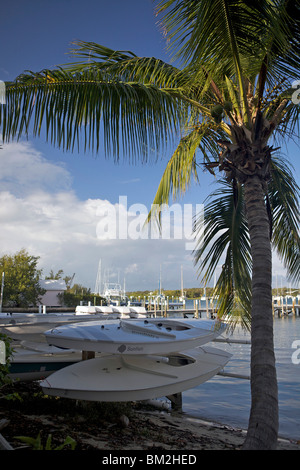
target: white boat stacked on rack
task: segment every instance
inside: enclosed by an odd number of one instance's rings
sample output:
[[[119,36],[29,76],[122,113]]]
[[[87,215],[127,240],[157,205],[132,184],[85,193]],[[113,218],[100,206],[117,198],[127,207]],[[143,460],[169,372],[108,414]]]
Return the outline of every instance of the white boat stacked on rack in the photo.
[[[107,319],[116,319],[121,317],[120,313],[114,310],[112,306],[81,306],[81,305],[76,307],[75,312],[76,315],[97,315],[98,318]]]
[[[130,309],[128,306],[112,305],[112,308],[114,312],[118,315],[118,318],[130,318]]]
[[[99,313],[103,314],[103,318],[106,319],[116,319],[120,318],[120,314],[114,310],[112,306],[96,306],[96,313],[99,314]]]
[[[45,332],[45,336],[48,343],[55,346],[78,349],[87,351],[104,352],[112,354],[161,354],[180,351],[198,346],[213,340],[225,330],[225,325],[219,321],[199,319],[166,319],[150,318],[143,321],[135,319],[111,321],[91,321],[59,326]]]
[[[75,309],[75,314],[79,315],[83,315],[96,314],[96,308],[95,306],[87,305],[77,305]]]
[[[116,305],[118,306],[112,306],[112,310],[117,314],[118,314],[118,318],[124,319],[133,318],[145,318],[149,316],[149,315],[145,307],[139,306],[120,306]]]
[[[154,319],[138,320],[98,321],[59,326],[45,333],[48,344],[57,347],[63,347],[98,352],[98,357],[73,364],[52,374],[40,384],[45,393],[69,398],[96,401],[120,401],[143,400],[166,396],[192,388],[208,380],[220,371],[230,359],[231,354],[205,345],[221,334],[226,326],[220,321],[199,319]]]
[[[44,314],[40,313],[14,313],[2,315],[0,317],[0,332],[15,340],[45,341],[43,334],[46,330],[62,324],[66,324],[84,321],[85,322],[92,320],[102,320],[110,317],[102,312],[97,312],[93,314],[81,313],[48,313]],[[115,318],[114,313],[112,313],[112,319]]]
[[[129,306],[130,312],[129,314],[131,318],[145,318],[149,316],[149,312],[144,308],[146,307],[138,306]]]
[[[127,401],[144,400],[162,397],[181,392],[194,387],[208,380],[216,374],[224,367],[231,357],[229,353],[213,348],[204,346],[194,349],[168,355],[162,357],[157,355],[111,355],[88,360],[70,366],[52,374],[40,384],[45,394],[92,401]]]
[[[41,380],[47,377],[51,374],[59,370],[82,360],[82,355],[81,351],[67,350],[47,345],[47,343],[33,343],[14,345],[14,352],[9,365],[9,375],[12,380],[28,381]]]

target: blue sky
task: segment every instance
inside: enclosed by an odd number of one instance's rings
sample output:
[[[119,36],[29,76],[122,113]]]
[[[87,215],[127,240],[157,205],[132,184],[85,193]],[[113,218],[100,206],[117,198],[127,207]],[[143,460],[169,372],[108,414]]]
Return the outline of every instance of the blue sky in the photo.
[[[0,239],[2,253],[13,252],[24,247],[31,253],[40,256],[40,265],[45,275],[51,270],[63,269],[66,274],[76,273],[74,281],[94,289],[99,260],[102,260],[103,275],[109,270],[111,281],[119,280],[123,283],[125,277],[127,289],[157,289],[160,266],[162,272],[163,288],[180,288],[180,267],[183,266],[184,282],[186,287],[198,286],[199,282],[190,251],[186,250],[184,240],[113,240],[101,242],[96,236],[99,219],[99,208],[105,200],[106,207],[116,207],[120,196],[127,196],[128,208],[135,204],[142,204],[149,210],[169,155],[162,155],[160,160],[156,163],[130,165],[122,161],[117,165],[106,159],[101,151],[96,155],[80,153],[66,153],[48,144],[41,138],[31,139],[6,145],[1,151],[0,194],[2,198],[0,214],[3,228]],[[16,0],[6,4],[1,13],[2,22],[0,33],[1,47],[0,80],[12,80],[25,70],[37,71],[65,63],[71,59],[68,53],[74,40],[92,41],[114,49],[131,51],[142,56],[153,56],[170,61],[163,37],[157,25],[152,0],[121,0],[101,1],[55,0],[50,1],[28,0]],[[214,179],[208,174],[200,174],[200,185],[192,185],[180,204],[201,204],[214,186]],[[299,151],[293,145],[288,151],[299,175]],[[273,268],[281,280],[284,272],[276,260]]]
[[[110,2],[90,0],[80,2],[76,0],[32,1],[26,2],[19,0],[8,5],[5,9],[3,21],[4,26],[0,33],[1,43],[6,45],[3,51],[0,67],[0,79],[5,80],[13,79],[25,70],[37,71],[65,63],[72,60],[70,53],[71,42],[75,40],[93,41],[113,49],[128,50],[142,56],[153,56],[169,61],[169,57],[162,34],[160,33],[154,13],[152,0],[114,0]],[[111,184],[111,179],[100,178],[104,171],[113,177],[118,184],[125,185],[125,182],[135,182],[132,194],[138,193],[146,199],[147,205],[151,203],[165,167],[167,155],[161,156],[162,160],[157,163],[130,165],[121,160],[119,165],[104,159],[104,154],[93,155],[75,152],[71,154],[56,150],[49,145],[45,146],[42,139],[34,139],[34,147],[42,151],[47,151],[47,157],[54,161],[63,161],[72,173],[77,194],[80,198],[105,196],[117,202],[118,196]],[[128,198],[132,191],[128,187]],[[132,201],[136,203],[136,195]],[[82,171],[84,167],[84,182]],[[102,183],[99,189],[99,179]],[[204,187],[208,186],[205,180]],[[192,196],[188,195],[189,201]]]

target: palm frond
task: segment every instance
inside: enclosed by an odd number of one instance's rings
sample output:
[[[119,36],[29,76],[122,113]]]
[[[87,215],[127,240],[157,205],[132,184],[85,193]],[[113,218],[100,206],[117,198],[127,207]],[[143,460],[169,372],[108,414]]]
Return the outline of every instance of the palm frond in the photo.
[[[156,154],[179,132],[184,114],[178,99],[169,94],[167,89],[159,88],[154,85],[135,82],[125,82],[103,70],[88,69],[80,73],[73,73],[61,69],[53,71],[45,70],[37,74],[31,73],[25,74],[6,86],[6,104],[2,107],[0,117],[4,141],[20,136],[32,129],[33,135],[40,135],[44,123],[47,137],[52,143],[72,151],[77,143],[79,149],[83,130],[84,148],[99,151],[102,137],[104,140],[104,149],[106,153],[112,153],[117,160],[121,148],[125,154],[132,157],[141,155],[146,159],[151,152]]]
[[[299,229],[300,225],[299,206],[299,201],[300,189],[294,178],[291,168],[287,164],[281,156],[280,158],[273,158],[272,163],[272,176],[268,191],[270,204],[272,211],[272,242],[284,264],[291,281],[299,281],[300,277],[300,238]]]
[[[202,234],[198,239],[198,246],[195,252],[195,263],[204,283],[207,284],[220,264],[222,264],[222,269],[215,288],[215,293],[220,299],[218,306],[220,315],[228,315],[233,322],[243,320],[247,327],[250,317],[251,293],[251,254],[249,237],[243,205],[243,192],[241,186],[234,192],[234,186],[226,181],[220,181],[222,187],[213,193],[209,198],[209,204],[205,205],[205,212],[204,219],[205,229],[201,233],[201,226],[197,232]],[[272,227],[272,243],[283,262],[291,281],[299,281],[300,276],[299,197],[299,188],[288,165],[280,155],[272,159],[272,178],[267,190],[271,209]]]
[[[261,28],[254,13],[259,12],[260,18],[264,12],[260,1],[247,2],[241,2],[237,0],[206,0],[186,2],[182,0],[162,0],[158,2],[157,9],[158,14],[162,14],[161,23],[166,33],[170,49],[177,51],[176,58],[189,62],[206,62],[214,61],[217,65],[220,59],[229,59],[233,66],[231,54],[250,52],[253,43],[258,40],[256,34]]]
[[[79,58],[83,58],[84,62],[78,61],[63,66],[64,70],[75,72],[79,72],[83,70],[96,69],[103,70],[112,77],[116,77],[126,83],[134,82],[135,83],[150,84],[163,89],[173,97],[183,101],[203,115],[209,115],[210,111],[200,99],[207,80],[207,74],[203,71],[197,71],[197,80],[189,69],[180,69],[153,57],[139,57],[128,51],[115,51],[94,43],[79,41],[73,43],[78,47],[71,51],[74,56]]]
[[[266,82],[269,87],[272,87],[282,79],[285,78],[291,80],[299,78],[298,67],[299,69],[300,41],[300,0],[280,0],[275,2],[270,2],[270,11],[268,15],[267,20],[264,26],[265,58],[267,64],[268,74],[267,72]]]
[[[210,80],[214,80],[222,88],[225,78],[234,79],[237,89],[238,105],[245,124],[249,125],[251,119],[247,99],[247,87],[249,82],[256,87],[256,97],[258,101],[258,110],[266,87],[273,88],[284,78],[289,82],[299,78],[298,70],[300,50],[299,32],[300,0],[279,0],[275,2],[256,0],[252,1],[228,0],[211,0],[191,1],[187,2],[182,0],[160,0],[157,6],[158,14],[162,16],[160,20],[167,36],[171,50],[176,51],[175,58],[182,61],[186,66],[186,71],[190,68],[194,77],[204,68]]]
[[[264,22],[268,16],[267,2],[241,2],[237,0],[206,0],[189,2],[172,0],[162,0],[157,6],[158,13],[164,13],[161,21],[169,36],[171,46],[177,51],[175,57],[190,65],[193,69],[203,67],[214,78],[227,76],[236,78],[239,89],[239,103],[243,113],[245,121],[250,121],[249,109],[247,104],[245,79],[250,78],[250,64],[252,72],[252,64],[251,57],[255,58],[257,49],[261,50],[264,46],[262,32]]]
[[[116,77],[125,82],[137,82],[155,85],[162,88],[187,89],[191,86],[191,78],[186,72],[161,60],[154,57],[142,57],[136,56],[132,51],[119,51],[113,50],[93,42],[77,41],[73,43],[76,47],[70,51],[73,57],[77,59],[75,62],[61,65],[63,69],[72,73],[85,71],[90,69],[95,70],[104,70],[106,74],[112,77]]]
[[[215,288],[215,294],[219,299],[218,307],[220,316],[228,315],[235,320],[237,312],[247,322],[250,316],[251,282],[251,261],[249,236],[244,212],[242,187],[221,179],[221,188],[214,192],[209,198],[209,203],[205,205],[204,218],[204,229],[196,223],[196,233],[200,234],[197,241],[197,248],[195,252],[195,264],[198,265],[198,270],[205,284],[209,282],[217,268],[221,263],[222,269]]]
[[[164,172],[154,199],[151,210],[148,215],[147,222],[155,222],[160,226],[160,218],[162,206],[169,203],[170,197],[175,199],[183,195],[189,187],[193,178],[197,183],[198,179],[197,166],[198,164],[196,159],[197,151],[200,149],[203,156],[203,165],[209,167],[212,160],[215,161],[218,157],[218,147],[216,143],[217,137],[222,136],[221,131],[217,126],[213,126],[210,122],[204,121],[200,124],[196,125],[190,125],[193,129],[189,131],[189,126],[186,129],[186,135],[182,137],[175,151],[169,161]]]

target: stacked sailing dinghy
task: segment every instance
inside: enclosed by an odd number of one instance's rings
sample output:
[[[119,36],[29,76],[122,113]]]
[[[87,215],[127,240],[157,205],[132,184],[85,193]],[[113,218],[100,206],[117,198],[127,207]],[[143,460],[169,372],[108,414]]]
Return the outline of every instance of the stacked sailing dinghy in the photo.
[[[102,352],[99,357],[71,365],[50,375],[41,385],[46,394],[95,401],[130,401],[150,399],[175,394],[194,387],[208,380],[220,371],[230,359],[231,355],[221,350],[205,345],[224,332],[225,325],[219,321],[196,319],[153,319],[142,320],[99,321],[60,326],[45,332],[46,339],[50,345],[86,351]]]

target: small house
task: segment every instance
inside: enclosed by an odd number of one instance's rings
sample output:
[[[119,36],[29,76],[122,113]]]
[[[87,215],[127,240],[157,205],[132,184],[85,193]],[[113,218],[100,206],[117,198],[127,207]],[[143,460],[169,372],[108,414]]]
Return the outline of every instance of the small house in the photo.
[[[47,279],[45,280],[40,280],[40,286],[47,291],[46,292],[43,296],[42,296],[40,301],[41,305],[44,305],[48,307],[58,307],[62,306],[62,305],[58,296],[58,294],[62,294],[66,289],[66,285],[64,280]]]

